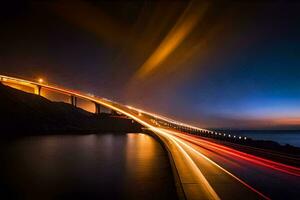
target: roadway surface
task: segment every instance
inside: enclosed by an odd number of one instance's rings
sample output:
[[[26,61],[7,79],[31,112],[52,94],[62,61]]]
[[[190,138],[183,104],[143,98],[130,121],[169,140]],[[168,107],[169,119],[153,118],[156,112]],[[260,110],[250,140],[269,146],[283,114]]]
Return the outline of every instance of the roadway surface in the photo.
[[[104,98],[96,97],[76,91],[69,90],[64,88],[6,76],[0,76],[2,83],[9,82],[16,84],[25,85],[39,86],[59,92],[71,95],[97,103],[123,114],[141,124],[158,137],[159,137],[171,155],[174,165],[177,171],[182,190],[181,197],[188,199],[299,199],[300,191],[300,168],[287,165],[265,159],[246,153],[237,150],[228,146],[223,145],[212,140],[184,133],[170,127],[157,124],[157,119],[163,120],[168,122],[168,119],[157,115],[111,101]],[[170,120],[172,124],[177,123],[182,126],[189,126],[184,124]],[[200,131],[205,129],[198,128]]]

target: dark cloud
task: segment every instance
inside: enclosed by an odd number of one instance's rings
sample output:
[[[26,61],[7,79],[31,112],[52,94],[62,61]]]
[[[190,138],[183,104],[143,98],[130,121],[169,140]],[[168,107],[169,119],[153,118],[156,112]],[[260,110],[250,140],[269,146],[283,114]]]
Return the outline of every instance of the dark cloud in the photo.
[[[134,75],[152,54],[180,20],[189,5],[189,1],[135,1],[123,2],[95,1],[57,2],[35,2],[7,3],[2,5],[0,9],[1,30],[0,35],[0,72],[4,74],[33,79],[40,76],[46,77],[50,82],[112,98],[127,104],[131,104],[185,121],[211,127],[277,127],[269,121],[282,119],[283,123],[299,117],[294,111],[300,110],[299,103],[300,69],[299,55],[300,49],[300,30],[299,3],[282,1],[208,1],[204,14],[184,38],[159,65],[151,76],[139,81],[133,79]]]

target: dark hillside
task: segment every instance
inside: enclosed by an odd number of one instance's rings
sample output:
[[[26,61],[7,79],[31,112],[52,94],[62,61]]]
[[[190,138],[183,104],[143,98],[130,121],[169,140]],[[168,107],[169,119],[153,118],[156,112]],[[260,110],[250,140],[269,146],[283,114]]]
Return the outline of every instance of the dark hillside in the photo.
[[[96,115],[62,102],[53,102],[43,97],[17,90],[0,84],[0,117],[1,133],[2,135],[13,134],[11,135],[28,133],[33,134],[65,132],[80,132],[103,131],[120,131],[133,132],[140,131],[140,126],[128,119],[114,117],[109,114]]]

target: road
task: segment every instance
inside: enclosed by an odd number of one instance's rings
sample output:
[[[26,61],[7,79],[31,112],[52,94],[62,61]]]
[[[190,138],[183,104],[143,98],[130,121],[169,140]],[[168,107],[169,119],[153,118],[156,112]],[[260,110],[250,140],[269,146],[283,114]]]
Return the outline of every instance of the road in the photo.
[[[181,197],[188,199],[299,199],[300,191],[300,168],[287,165],[258,157],[247,153],[247,154],[232,148],[204,138],[184,133],[167,126],[158,125],[156,119],[163,120],[170,123],[197,129],[204,130],[200,128],[194,127],[151,113],[102,98],[93,96],[76,91],[70,90],[64,88],[6,76],[0,76],[2,82],[10,82],[16,84],[25,85],[40,86],[62,93],[71,95],[97,103],[123,114],[139,123],[160,138],[170,155],[177,173],[180,184],[178,187],[182,189]]]
[[[200,137],[185,134],[174,131],[165,130],[185,149],[195,162],[198,167],[219,196],[223,199],[299,199],[300,185],[300,172],[299,168],[281,164],[254,156],[246,154],[224,146],[209,141]],[[264,161],[260,162],[260,158]]]

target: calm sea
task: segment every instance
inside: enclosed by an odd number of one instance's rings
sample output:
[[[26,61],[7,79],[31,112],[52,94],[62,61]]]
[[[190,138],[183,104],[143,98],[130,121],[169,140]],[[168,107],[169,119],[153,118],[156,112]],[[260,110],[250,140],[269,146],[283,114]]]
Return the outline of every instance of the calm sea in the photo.
[[[28,137],[6,141],[0,141],[0,199],[110,199],[176,199],[177,197],[171,169],[167,154],[158,142],[150,136],[143,134],[128,133],[120,134],[109,134],[77,135],[60,135]]]

